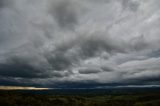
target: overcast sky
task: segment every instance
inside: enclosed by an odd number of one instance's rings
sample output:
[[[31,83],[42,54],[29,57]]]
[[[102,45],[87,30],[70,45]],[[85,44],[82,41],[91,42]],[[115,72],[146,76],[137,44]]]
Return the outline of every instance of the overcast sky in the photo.
[[[0,0],[0,85],[7,85],[11,86],[15,85],[22,86],[59,87],[94,87],[130,85],[160,85],[160,0]]]

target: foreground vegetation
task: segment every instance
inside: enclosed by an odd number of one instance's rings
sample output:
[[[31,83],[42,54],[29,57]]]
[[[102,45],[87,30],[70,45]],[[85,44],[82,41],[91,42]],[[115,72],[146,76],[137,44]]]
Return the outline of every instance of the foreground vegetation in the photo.
[[[160,106],[160,94],[158,93],[152,93],[134,94],[128,94],[122,95],[124,94],[113,95],[109,94],[111,95],[103,94],[105,95],[57,95],[39,94],[26,93],[9,91],[2,92],[1,90],[0,95],[0,106]]]

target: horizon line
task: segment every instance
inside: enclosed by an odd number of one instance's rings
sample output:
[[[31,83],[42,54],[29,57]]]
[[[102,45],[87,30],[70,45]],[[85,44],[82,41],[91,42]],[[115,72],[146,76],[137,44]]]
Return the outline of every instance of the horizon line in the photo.
[[[155,88],[160,87],[160,85],[126,85],[122,86],[104,86],[90,87],[85,87],[87,88],[83,87],[77,87],[63,88],[64,87],[60,88],[61,87],[53,88],[42,87],[38,87],[24,86],[0,86],[0,90],[44,90],[59,89],[109,89],[114,88],[112,89],[117,88]]]
[[[53,88],[45,88],[41,87],[43,88],[39,87],[35,87],[27,86],[29,87],[21,86],[0,86],[0,90],[48,90]]]

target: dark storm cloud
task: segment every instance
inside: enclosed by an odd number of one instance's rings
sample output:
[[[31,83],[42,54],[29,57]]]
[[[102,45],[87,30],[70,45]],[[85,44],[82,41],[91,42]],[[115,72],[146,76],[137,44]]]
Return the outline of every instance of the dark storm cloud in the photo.
[[[7,78],[2,78],[2,77],[1,75],[0,82],[1,80],[0,84],[4,86],[12,85],[13,86],[19,86],[19,83],[11,78],[5,77]],[[20,83],[20,85],[21,85],[21,84]],[[22,84],[22,86],[23,86],[23,85]]]
[[[63,53],[60,52],[53,55],[55,56],[52,56],[52,54],[50,54],[47,56],[46,57],[46,58],[49,64],[50,63],[51,64],[54,70],[59,70],[59,71],[63,70],[68,69],[71,64],[72,66],[72,61],[68,58],[66,56],[65,57]]]
[[[57,72],[59,71],[63,71],[65,66],[66,69],[68,64],[65,62],[63,57],[60,57],[56,55],[55,57],[51,57],[51,54],[52,53],[48,54],[50,57],[46,57],[44,54],[42,54],[35,50],[36,49],[34,48],[38,46],[33,46],[32,44],[26,44],[32,47],[31,48],[27,46],[23,46],[16,49],[11,52],[6,54],[5,57],[6,57],[3,62],[0,63],[0,75],[8,77],[23,78],[43,78],[41,79],[56,77],[61,77],[70,76],[68,75],[72,73],[70,71],[66,72]],[[66,59],[66,61],[70,61],[68,60]],[[52,58],[52,61],[49,61],[51,60]],[[50,58],[50,60],[48,59]],[[56,63],[57,61],[57,65]],[[64,60],[61,60],[62,59]]]
[[[8,77],[16,77],[31,78],[42,78],[49,77],[49,75],[45,75],[48,73],[44,73],[42,70],[38,70],[33,67],[30,63],[31,62],[22,59],[22,58],[13,57],[11,58],[8,60],[7,59],[7,63],[4,63],[0,64],[0,75]]]
[[[55,86],[75,86],[79,87],[82,86],[91,87],[111,85],[143,84],[159,84],[160,68],[159,65],[160,60],[159,49],[160,42],[159,31],[159,0],[153,0],[151,1],[135,0],[84,0],[80,1],[76,0],[37,0],[33,1],[19,0],[7,0],[1,0],[0,5],[0,24],[0,84],[7,85],[17,84],[18,85]],[[11,8],[4,8],[9,7]]]
[[[0,76],[0,82],[1,80],[0,85],[5,86],[9,86],[7,85],[14,86],[21,86],[19,85],[24,86],[35,86],[39,87],[40,85],[43,86],[40,84],[34,83],[31,78],[29,80],[24,78],[8,77],[4,76]]]
[[[123,47],[121,47],[121,44],[113,44],[109,41],[109,38],[105,39],[98,38],[94,36],[90,36],[92,37],[87,37],[83,38],[79,37],[73,40],[71,40],[68,42],[64,42],[61,44],[56,46],[56,49],[52,51],[47,52],[47,50],[44,54],[44,56],[49,64],[51,65],[53,70],[56,70],[63,71],[63,70],[72,68],[73,64],[78,63],[79,63],[80,59],[84,60],[90,58],[91,58],[97,55],[102,51],[109,52],[107,53],[118,52],[124,52]],[[108,39],[108,42],[105,41],[107,41]],[[106,69],[109,70],[111,69]]]

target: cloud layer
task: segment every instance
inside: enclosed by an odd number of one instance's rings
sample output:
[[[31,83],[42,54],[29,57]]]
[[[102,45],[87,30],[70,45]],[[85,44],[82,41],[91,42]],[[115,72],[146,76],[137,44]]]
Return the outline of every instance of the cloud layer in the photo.
[[[52,87],[59,86],[71,86],[75,84],[83,86],[113,85],[122,85],[126,84],[133,85],[133,84],[156,85],[160,84],[160,40],[159,34],[160,20],[159,0],[80,0],[36,0],[32,1],[24,0],[1,0],[0,3],[0,85],[24,85],[29,86],[33,85],[38,86]]]

